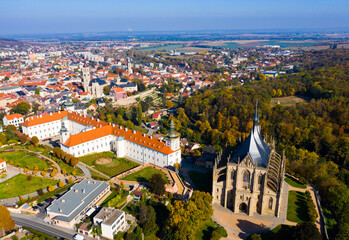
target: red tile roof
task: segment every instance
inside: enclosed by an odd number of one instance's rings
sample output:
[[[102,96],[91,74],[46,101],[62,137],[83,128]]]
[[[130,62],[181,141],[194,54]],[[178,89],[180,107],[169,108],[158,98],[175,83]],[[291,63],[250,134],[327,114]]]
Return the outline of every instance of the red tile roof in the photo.
[[[14,113],[16,114],[13,114],[5,116],[5,118],[9,121],[15,119],[13,118],[17,118],[18,119],[24,117],[20,114]]]

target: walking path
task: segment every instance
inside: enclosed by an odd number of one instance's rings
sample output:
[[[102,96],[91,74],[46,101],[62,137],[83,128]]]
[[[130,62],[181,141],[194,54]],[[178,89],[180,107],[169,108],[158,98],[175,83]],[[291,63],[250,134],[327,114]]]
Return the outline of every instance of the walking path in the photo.
[[[82,170],[84,174],[84,178],[91,178],[91,173],[89,169],[79,162],[76,166]]]
[[[212,218],[215,222],[217,222],[227,230],[228,236],[226,239],[243,239],[247,238],[251,234],[256,233],[260,233],[269,231],[275,227],[280,224],[286,224],[287,207],[288,197],[288,184],[284,181],[284,187],[283,192],[281,198],[281,206],[280,216],[278,217],[267,215],[262,215],[256,214],[249,216],[243,213],[233,213],[230,209],[225,208],[218,204],[213,204],[214,214]]]
[[[110,179],[110,177],[99,171],[90,166],[89,166],[86,164],[82,162],[79,162],[78,166],[77,164],[78,168],[80,164],[81,167],[84,167],[85,169],[80,168],[86,175],[87,171],[89,172],[89,176],[91,177],[91,173],[90,170],[95,172],[101,175],[107,179]],[[85,172],[86,170],[86,174]]]

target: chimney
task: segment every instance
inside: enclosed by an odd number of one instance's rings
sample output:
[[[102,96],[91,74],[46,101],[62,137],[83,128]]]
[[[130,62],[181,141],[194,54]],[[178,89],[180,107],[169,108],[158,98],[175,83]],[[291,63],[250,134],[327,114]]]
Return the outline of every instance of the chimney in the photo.
[[[125,126],[125,131],[127,131],[128,130]]]
[[[50,116],[52,116],[52,112],[50,112]]]
[[[62,111],[58,111],[59,115],[61,112]]]
[[[91,120],[94,120],[94,117],[91,117]]]
[[[150,139],[152,139],[152,136],[150,136]]]
[[[133,130],[133,134],[136,134],[136,130]]]
[[[123,127],[121,125],[120,127],[121,131]]]
[[[97,119],[97,123],[98,122],[101,120]]]
[[[112,127],[115,127],[115,124],[112,124]]]

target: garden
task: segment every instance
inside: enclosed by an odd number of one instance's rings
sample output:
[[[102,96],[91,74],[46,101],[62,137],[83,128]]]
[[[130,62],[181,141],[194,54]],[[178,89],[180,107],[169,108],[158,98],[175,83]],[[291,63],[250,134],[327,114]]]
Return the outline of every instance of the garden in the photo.
[[[30,153],[19,151],[14,151],[12,152],[1,152],[0,154],[0,158],[3,159],[7,159],[8,161],[7,163],[15,166],[23,168],[27,168],[33,170],[35,166],[37,166],[39,171],[41,171],[48,168],[50,163],[45,161],[45,160],[38,157],[37,157],[35,153]]]
[[[160,173],[163,177],[167,184],[169,183],[168,179],[167,179],[166,175],[163,171],[156,169],[152,167],[146,167],[137,172],[131,174],[121,179],[122,180],[133,181],[144,182],[148,182],[150,178],[151,178],[153,174]]]
[[[5,199],[32,193],[40,189],[44,189],[50,186],[50,185],[54,186],[54,185],[58,184],[59,181],[50,179],[32,176],[25,175],[23,174],[19,174],[4,182],[0,183],[0,199]]]
[[[294,222],[300,223],[308,220],[306,215],[307,209],[305,194],[303,192],[295,191],[289,191],[288,205],[287,214],[287,220]]]
[[[80,161],[90,166],[94,166],[94,170],[95,169],[107,175],[107,176],[112,177],[136,167],[140,165],[136,163],[129,160],[125,158],[117,158],[113,153],[109,152],[103,152],[101,153],[97,153],[84,156],[79,158]],[[105,164],[97,164],[97,160],[102,159],[102,158],[111,160],[109,163]]]
[[[293,187],[302,189],[306,189],[306,185],[302,183],[296,179],[294,178],[288,177],[286,178],[285,179],[285,180],[289,185]]]

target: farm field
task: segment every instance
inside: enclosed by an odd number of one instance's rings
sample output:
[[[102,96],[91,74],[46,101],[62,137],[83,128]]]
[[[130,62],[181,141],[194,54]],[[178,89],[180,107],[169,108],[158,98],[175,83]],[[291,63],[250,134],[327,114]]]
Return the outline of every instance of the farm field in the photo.
[[[274,106],[279,104],[283,106],[292,106],[302,102],[305,103],[309,102],[309,99],[304,98],[297,96],[289,96],[285,97],[273,98],[271,100],[271,105]]]

